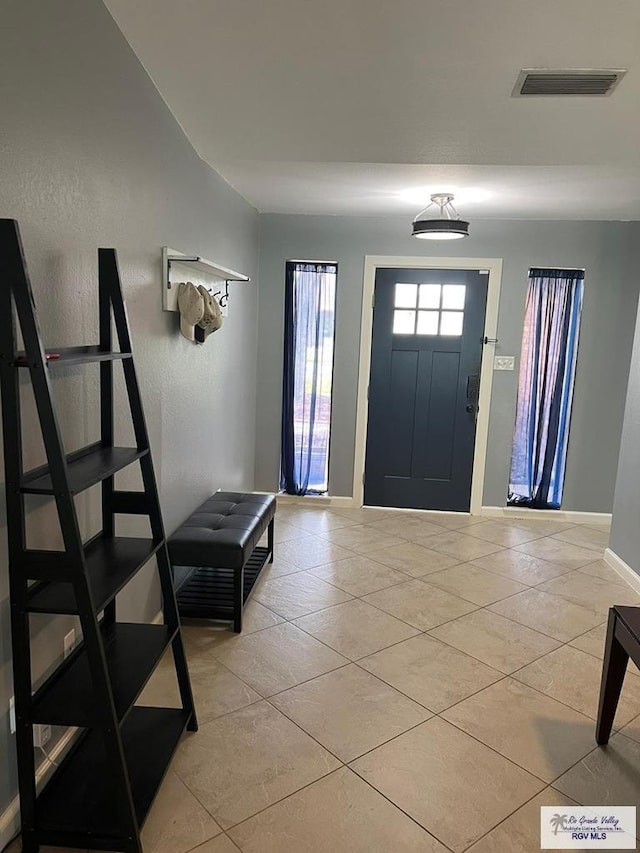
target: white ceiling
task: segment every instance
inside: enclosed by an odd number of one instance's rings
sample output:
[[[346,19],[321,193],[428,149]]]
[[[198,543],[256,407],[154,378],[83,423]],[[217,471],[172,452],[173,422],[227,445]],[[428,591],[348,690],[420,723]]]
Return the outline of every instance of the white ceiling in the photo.
[[[390,214],[417,212],[421,202],[403,200],[403,191],[470,187],[478,198],[460,211],[470,217],[640,219],[640,2],[634,0],[348,0],[104,0],[199,154],[260,210],[277,212]],[[518,71],[524,67],[630,69],[611,98],[511,98]]]
[[[640,166],[617,167],[611,166],[532,167],[514,166],[430,166],[396,164],[324,163],[276,163],[257,161],[235,161],[224,164],[223,174],[231,184],[261,210],[275,213],[388,215],[401,214],[410,218],[429,203],[430,192],[454,191],[455,204],[463,218],[609,219],[626,220],[640,219]]]

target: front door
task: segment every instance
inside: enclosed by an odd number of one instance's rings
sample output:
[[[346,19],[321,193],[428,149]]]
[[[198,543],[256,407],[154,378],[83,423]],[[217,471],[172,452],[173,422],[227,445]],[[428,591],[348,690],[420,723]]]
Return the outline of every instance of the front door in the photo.
[[[380,269],[376,272],[364,493],[365,505],[457,511],[469,511],[488,278],[488,273],[469,270]]]

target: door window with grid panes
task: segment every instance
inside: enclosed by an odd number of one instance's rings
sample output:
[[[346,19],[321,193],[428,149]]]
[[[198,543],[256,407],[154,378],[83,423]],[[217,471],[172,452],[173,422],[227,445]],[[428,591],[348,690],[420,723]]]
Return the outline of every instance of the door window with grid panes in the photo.
[[[431,284],[395,283],[393,321],[393,333],[400,335],[424,335],[461,336],[463,332],[466,285],[460,284]]]

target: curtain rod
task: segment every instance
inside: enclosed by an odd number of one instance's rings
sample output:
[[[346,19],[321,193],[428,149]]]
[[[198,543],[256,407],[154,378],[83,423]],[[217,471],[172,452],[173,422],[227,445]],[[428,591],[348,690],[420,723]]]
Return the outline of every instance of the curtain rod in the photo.
[[[300,259],[288,259],[287,262],[292,263],[315,263],[331,265],[336,265],[339,263],[334,260]]]
[[[537,268],[538,269],[556,269],[566,271],[579,271],[586,272],[585,268],[573,267],[565,267],[556,265],[550,266],[546,266],[534,264],[530,264],[529,269]]]

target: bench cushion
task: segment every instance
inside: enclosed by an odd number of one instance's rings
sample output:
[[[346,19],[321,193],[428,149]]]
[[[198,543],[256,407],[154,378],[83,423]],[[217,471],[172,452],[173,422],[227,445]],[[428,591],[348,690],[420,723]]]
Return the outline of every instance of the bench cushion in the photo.
[[[207,500],[184,522],[168,540],[169,557],[173,566],[217,567],[239,569],[246,563],[275,514],[276,503],[274,495],[260,495],[248,493],[218,492]]]

